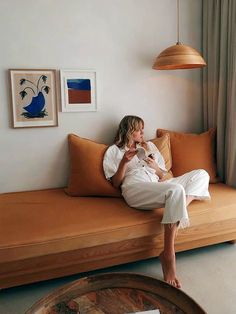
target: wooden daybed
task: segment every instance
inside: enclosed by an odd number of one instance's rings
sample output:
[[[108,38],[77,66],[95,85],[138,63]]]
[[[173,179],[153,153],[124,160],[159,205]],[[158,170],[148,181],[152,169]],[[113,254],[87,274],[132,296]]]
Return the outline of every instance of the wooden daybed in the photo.
[[[69,135],[69,141],[71,169],[67,191],[67,195],[63,188],[26,192],[0,194],[0,288],[4,288],[83,272],[158,256],[163,248],[163,227],[160,222],[163,214],[163,209],[155,209],[151,211],[144,211],[131,208],[126,204],[118,191],[114,189],[104,176],[102,168],[102,159],[107,146],[83,139],[75,135]],[[188,208],[191,226],[185,229],[179,230],[176,242],[176,252],[228,241],[235,242],[236,238],[236,189],[221,183],[210,184],[211,201],[193,201]],[[164,157],[167,171],[173,170],[178,175],[193,168],[200,166],[208,171],[213,182],[216,168],[211,162],[212,156],[211,148],[213,132],[210,130],[200,135],[186,135],[174,133],[170,136],[166,135],[156,138],[154,142]],[[182,153],[188,157],[183,161]],[[183,142],[183,147],[179,146]]]
[[[97,269],[119,264],[126,263],[157,256],[163,248],[163,231],[160,223],[162,216],[162,209],[156,209],[152,211],[143,211],[134,209],[127,206],[122,198],[102,197],[71,197],[65,194],[64,189],[52,189],[39,191],[0,194],[0,288],[4,288]],[[188,229],[179,230],[176,242],[176,252],[227,241],[234,241],[236,237],[236,194],[235,189],[220,183],[210,185],[210,190],[212,197],[212,201],[194,201],[189,207],[191,225]]]

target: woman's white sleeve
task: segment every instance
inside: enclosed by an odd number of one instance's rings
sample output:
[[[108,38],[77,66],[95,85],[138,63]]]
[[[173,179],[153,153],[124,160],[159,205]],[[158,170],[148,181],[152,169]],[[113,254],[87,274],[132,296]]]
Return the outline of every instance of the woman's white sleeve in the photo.
[[[160,152],[158,150],[158,162],[157,162],[160,169],[164,171],[164,172],[168,172],[166,168],[164,159]]]
[[[103,168],[105,176],[107,180],[110,180],[117,171],[118,169],[120,160],[118,160],[117,155],[117,151],[119,148],[115,145],[111,145],[106,151],[104,155],[103,162]]]

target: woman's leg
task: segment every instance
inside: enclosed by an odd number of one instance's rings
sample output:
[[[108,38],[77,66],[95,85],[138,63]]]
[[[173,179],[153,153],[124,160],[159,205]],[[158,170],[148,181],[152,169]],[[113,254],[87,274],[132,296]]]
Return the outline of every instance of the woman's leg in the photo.
[[[186,197],[183,185],[165,182],[164,182],[162,183],[141,183],[135,184],[122,191],[125,199],[129,206],[142,209],[151,209],[163,207],[165,206],[164,214],[162,219],[162,223],[164,226],[164,249],[160,255],[160,259],[162,266],[165,281],[166,281],[175,287],[180,287],[179,281],[176,277],[176,265],[174,244],[177,228],[178,226],[183,227],[188,226],[189,222],[186,204]]]
[[[210,199],[210,195],[208,190],[209,186],[209,177],[208,173],[204,170],[202,169],[197,169],[199,170],[194,170],[187,173],[178,177],[173,178],[166,181],[173,183],[180,184],[184,187],[186,195],[189,196],[194,196],[194,199],[204,200],[205,199]]]
[[[165,224],[164,227],[164,249],[160,255],[159,256],[161,262],[164,278],[165,281],[170,284],[177,288],[181,287],[180,283],[176,276],[176,263],[175,254],[174,243],[178,224],[176,223],[174,224]]]
[[[170,284],[178,288],[182,287],[179,281],[176,276],[176,266],[175,251],[174,246],[176,234],[178,226],[178,222],[174,224],[165,224],[164,227],[164,249],[160,255],[159,257],[161,262],[162,267],[164,276],[164,280]],[[186,206],[187,206],[194,200],[194,196],[186,196]]]

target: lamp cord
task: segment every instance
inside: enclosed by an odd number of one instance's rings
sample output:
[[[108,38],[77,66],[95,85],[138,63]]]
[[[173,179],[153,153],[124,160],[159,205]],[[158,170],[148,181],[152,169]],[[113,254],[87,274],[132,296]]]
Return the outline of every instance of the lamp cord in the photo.
[[[180,44],[179,39],[179,0],[177,0],[177,44]]]

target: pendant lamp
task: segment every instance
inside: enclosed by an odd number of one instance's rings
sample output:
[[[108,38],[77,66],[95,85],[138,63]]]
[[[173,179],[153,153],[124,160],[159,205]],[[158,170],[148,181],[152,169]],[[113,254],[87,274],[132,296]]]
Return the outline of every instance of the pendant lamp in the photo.
[[[180,43],[179,38],[179,0],[177,0],[177,43],[174,45],[169,47],[164,50],[158,55],[154,64],[152,68],[156,70],[169,70],[182,69],[201,68],[207,65],[202,56],[198,52],[198,51],[191,47]]]

